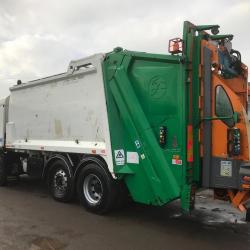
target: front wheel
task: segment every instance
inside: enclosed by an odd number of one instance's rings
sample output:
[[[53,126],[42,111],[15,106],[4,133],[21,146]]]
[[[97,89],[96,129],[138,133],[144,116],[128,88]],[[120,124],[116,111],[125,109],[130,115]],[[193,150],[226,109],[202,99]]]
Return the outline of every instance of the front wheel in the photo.
[[[3,155],[0,155],[0,186],[5,186],[7,183],[7,177],[6,166],[5,162],[4,157]]]
[[[82,169],[79,175],[77,182],[77,191],[79,199],[82,205],[88,210],[94,213],[99,214],[103,214],[108,212],[112,210],[114,206],[116,194],[115,186],[113,178],[110,174],[104,167],[94,163],[90,163]]]
[[[72,173],[70,172],[70,168],[61,160],[56,160],[52,165],[50,169],[51,169],[49,173],[49,187],[53,198],[58,201],[65,202],[69,202],[73,196],[73,192],[74,188],[72,178]]]

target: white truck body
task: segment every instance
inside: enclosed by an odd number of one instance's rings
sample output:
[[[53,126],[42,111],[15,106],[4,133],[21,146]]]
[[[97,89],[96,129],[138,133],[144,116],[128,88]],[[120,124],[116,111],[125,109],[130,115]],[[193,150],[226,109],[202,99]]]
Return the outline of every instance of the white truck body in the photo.
[[[6,126],[6,148],[18,150],[31,150],[72,153],[93,154],[101,155],[105,160],[109,168],[110,172],[113,172],[113,164],[108,120],[102,70],[103,54],[96,54],[96,55],[76,61],[71,62],[66,73],[45,78],[14,86],[10,89],[11,93],[9,101],[9,107],[8,118]],[[2,129],[0,126],[0,137],[3,138]],[[3,116],[2,109],[0,109],[0,116]]]

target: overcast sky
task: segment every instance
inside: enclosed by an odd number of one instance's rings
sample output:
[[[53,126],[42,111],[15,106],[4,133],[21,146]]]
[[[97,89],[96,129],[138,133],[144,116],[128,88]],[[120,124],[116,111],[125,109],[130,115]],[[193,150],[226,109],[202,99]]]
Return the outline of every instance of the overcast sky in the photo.
[[[69,61],[100,52],[107,52],[118,46],[131,50],[160,53],[167,54],[168,39],[182,36],[182,27],[183,21],[188,20],[196,24],[219,24],[221,33],[234,33],[233,47],[241,52],[243,62],[250,65],[250,0],[182,1],[156,0],[152,1],[140,0],[127,0],[123,1],[113,0],[53,0],[0,0],[0,98],[8,95],[10,86],[14,85],[17,79],[21,79],[23,82],[34,79],[66,71]]]

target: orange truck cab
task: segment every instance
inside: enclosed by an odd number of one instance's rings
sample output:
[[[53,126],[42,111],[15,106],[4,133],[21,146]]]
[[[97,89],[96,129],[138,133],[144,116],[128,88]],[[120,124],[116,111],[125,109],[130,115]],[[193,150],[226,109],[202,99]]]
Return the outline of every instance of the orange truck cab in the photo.
[[[218,35],[218,26],[210,27],[196,26],[197,37],[200,37],[200,55],[198,68],[199,80],[199,113],[200,117],[199,136],[199,148],[200,152],[202,169],[201,174],[202,186],[214,189],[215,198],[231,201],[234,206],[242,211],[246,211],[249,221],[250,203],[250,126],[248,116],[248,67],[241,60],[241,56],[240,52],[232,48],[232,43],[233,35]],[[191,23],[189,27],[193,27]]]

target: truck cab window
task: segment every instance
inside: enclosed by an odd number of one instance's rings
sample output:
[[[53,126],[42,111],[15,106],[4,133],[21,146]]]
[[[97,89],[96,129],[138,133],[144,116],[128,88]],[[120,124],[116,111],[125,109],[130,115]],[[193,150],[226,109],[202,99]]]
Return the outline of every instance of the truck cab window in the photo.
[[[230,100],[226,92],[223,87],[219,85],[219,86],[216,87],[216,101],[215,106],[216,104],[215,111],[216,116],[221,117],[228,117],[233,116],[233,108]],[[233,118],[231,119],[222,119],[222,120],[228,127],[232,127],[234,126],[234,122]]]

